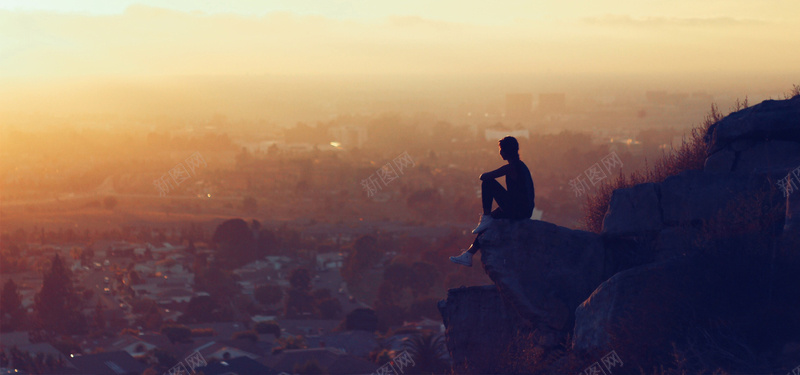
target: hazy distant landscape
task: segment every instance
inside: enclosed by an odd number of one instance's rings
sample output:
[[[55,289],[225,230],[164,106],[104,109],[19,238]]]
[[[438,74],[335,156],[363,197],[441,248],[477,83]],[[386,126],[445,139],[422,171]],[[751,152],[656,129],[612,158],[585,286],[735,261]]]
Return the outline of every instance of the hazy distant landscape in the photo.
[[[793,203],[788,193],[770,201],[770,214],[744,215],[750,203],[718,201],[725,194],[703,190],[722,181],[766,202],[732,173],[785,178],[795,160],[795,119],[800,61],[797,3],[785,0],[762,4],[745,1],[606,1],[465,3],[447,0],[439,2],[286,1],[170,2],[116,0],[104,2],[38,0],[0,5],[0,374],[175,374],[176,366],[206,374],[370,374],[392,367],[414,374],[528,373],[579,372],[613,352],[628,364],[624,371],[645,373],[663,363],[671,371],[792,369],[795,321],[783,315],[795,299],[779,285],[790,285],[793,255],[774,251],[777,238],[788,240]],[[536,187],[534,219],[491,227],[487,248],[470,269],[447,260],[469,246],[481,211],[481,174],[505,164],[498,152],[498,139],[513,134]],[[706,287],[657,284],[699,263],[692,254],[718,260],[712,243],[726,249],[753,243],[730,239],[757,233],[773,236],[752,246],[753,260],[731,250],[731,267],[771,260],[771,267],[743,269],[769,281],[749,289],[718,281],[737,280],[724,266],[710,267],[720,300],[691,294]],[[722,328],[752,323],[744,318],[769,284],[769,297],[762,320],[782,325],[753,330],[786,334],[760,347]],[[696,312],[678,311],[678,295],[713,310],[728,303],[727,292],[745,301],[729,316],[693,321],[698,336],[676,329],[656,331]],[[663,203],[687,204],[682,214],[719,203],[744,222],[713,221],[711,215],[673,219]],[[667,311],[627,326],[616,303],[629,294],[654,298],[630,301],[634,312]],[[730,121],[722,135],[712,133],[725,114],[751,109],[760,122]],[[633,332],[649,332],[673,351],[650,348]],[[683,191],[663,181],[680,174]],[[618,275],[641,277],[632,287]],[[612,189],[624,190],[611,204]],[[745,217],[765,217],[756,226]]]

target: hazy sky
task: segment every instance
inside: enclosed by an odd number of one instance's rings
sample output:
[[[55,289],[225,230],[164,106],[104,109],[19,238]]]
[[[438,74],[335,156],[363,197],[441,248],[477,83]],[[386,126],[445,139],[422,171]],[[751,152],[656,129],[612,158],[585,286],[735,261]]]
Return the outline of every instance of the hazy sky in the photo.
[[[257,74],[315,75],[336,74],[509,74],[586,73],[590,74],[727,73],[800,73],[800,0],[506,0],[498,1],[414,0],[396,1],[374,0],[279,1],[271,0],[137,0],[0,0],[0,77],[11,78],[104,75]]]

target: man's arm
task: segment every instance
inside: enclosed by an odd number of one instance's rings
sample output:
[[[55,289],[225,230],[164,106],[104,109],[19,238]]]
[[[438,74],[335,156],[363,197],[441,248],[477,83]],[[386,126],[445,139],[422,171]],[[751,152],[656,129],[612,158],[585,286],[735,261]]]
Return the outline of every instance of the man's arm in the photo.
[[[511,166],[508,164],[505,165],[493,171],[487,172],[480,175],[480,180],[484,180],[495,179],[499,177],[507,175],[510,172]]]

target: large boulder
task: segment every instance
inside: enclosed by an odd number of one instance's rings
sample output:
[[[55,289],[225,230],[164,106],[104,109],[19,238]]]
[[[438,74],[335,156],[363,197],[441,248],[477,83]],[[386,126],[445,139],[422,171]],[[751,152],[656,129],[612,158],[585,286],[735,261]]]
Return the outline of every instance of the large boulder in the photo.
[[[733,173],[712,173],[690,170],[667,178],[660,184],[661,200],[660,201],[664,224],[670,226],[685,224],[696,224],[713,218],[721,211],[738,200],[761,193],[765,195],[766,199],[778,205],[784,204],[782,193],[776,189],[774,183],[779,175],[771,176],[763,174]]]
[[[709,172],[741,172],[745,173],[764,172],[785,172],[800,164],[800,97],[786,100],[768,100],[756,105],[731,114],[709,128],[705,138],[708,145],[708,154],[704,169]]]
[[[453,367],[463,373],[473,373],[482,374],[495,373],[494,369],[498,368],[500,359],[504,354],[505,346],[512,341],[520,328],[524,326],[522,319],[516,312],[513,307],[509,306],[494,285],[454,288],[448,291],[447,299],[439,302],[438,307],[443,319],[446,330],[446,343],[453,362]]]
[[[575,309],[603,280],[605,261],[605,252],[600,235],[588,232],[569,229],[542,221],[524,220],[520,221],[496,220],[480,237],[482,260],[486,272],[499,289],[502,295],[508,299],[522,317],[539,328],[567,332],[571,327]]]
[[[787,100],[767,100],[757,105],[738,111],[727,116],[717,123],[709,128],[706,138],[709,144],[709,152],[714,153],[738,141],[757,140],[782,140],[796,142],[800,142],[800,97],[795,97]]]
[[[662,214],[660,204],[659,185],[653,183],[637,184],[631,188],[617,189],[613,191],[603,222],[602,233],[613,236],[639,234],[657,232],[663,228]]]
[[[573,344],[575,350],[589,352],[605,352],[616,350],[621,358],[631,358],[659,352],[670,353],[670,341],[679,339],[686,324],[686,320],[692,317],[694,309],[703,298],[711,293],[713,284],[696,264],[686,258],[681,259],[650,264],[634,268],[618,273],[604,282],[577,308]]]

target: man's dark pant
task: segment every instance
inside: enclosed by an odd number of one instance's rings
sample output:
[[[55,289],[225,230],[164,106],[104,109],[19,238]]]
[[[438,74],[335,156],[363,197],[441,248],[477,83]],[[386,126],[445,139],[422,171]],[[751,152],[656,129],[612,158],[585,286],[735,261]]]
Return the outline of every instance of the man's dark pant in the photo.
[[[493,219],[505,219],[520,220],[529,218],[532,214],[532,207],[529,211],[526,206],[525,202],[521,202],[513,197],[509,193],[499,182],[494,179],[482,180],[481,190],[482,194],[482,202],[484,213],[490,212]],[[476,238],[469,252],[475,254],[480,247],[479,241],[480,233]],[[498,208],[492,211],[492,201],[497,202]]]

